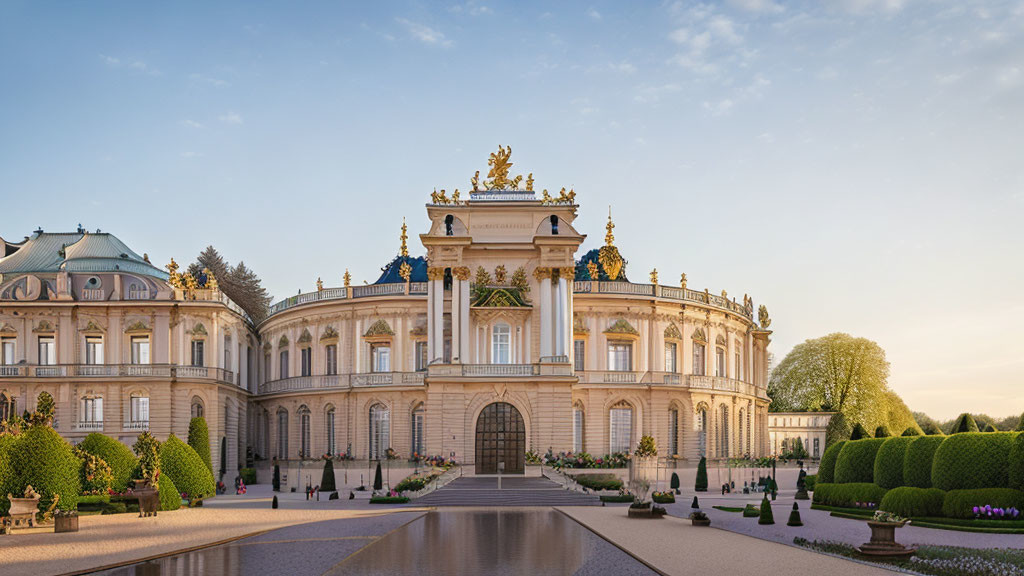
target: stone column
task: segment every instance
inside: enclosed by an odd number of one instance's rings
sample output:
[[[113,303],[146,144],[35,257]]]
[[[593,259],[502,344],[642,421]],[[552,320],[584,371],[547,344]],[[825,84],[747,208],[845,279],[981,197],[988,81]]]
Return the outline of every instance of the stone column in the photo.
[[[453,364],[461,362],[461,337],[462,333],[461,326],[463,319],[461,313],[462,309],[461,304],[461,281],[457,278],[453,278],[452,289],[452,295],[451,316],[452,320],[451,333],[451,361]]]
[[[468,267],[459,267],[454,270],[453,287],[458,291],[453,293],[453,301],[452,305],[453,317],[457,309],[459,315],[458,327],[453,320],[453,356],[458,356],[460,362],[469,363],[470,349],[469,345],[470,335],[470,271]],[[456,334],[458,344],[455,342]]]
[[[536,268],[535,275],[540,282],[540,299],[539,304],[541,316],[540,339],[540,354],[541,358],[552,355],[552,293],[551,268]]]
[[[566,316],[568,312],[568,305],[567,282],[564,273],[560,272],[557,287],[556,316],[556,332],[557,338],[555,355],[566,355],[567,326],[571,323],[566,323]]]
[[[433,312],[431,319],[433,323],[430,329],[429,337],[433,340],[431,359],[443,358],[444,351],[443,320],[444,280],[444,269],[439,267],[428,269],[428,276],[431,282],[430,290],[434,295],[432,301]]]

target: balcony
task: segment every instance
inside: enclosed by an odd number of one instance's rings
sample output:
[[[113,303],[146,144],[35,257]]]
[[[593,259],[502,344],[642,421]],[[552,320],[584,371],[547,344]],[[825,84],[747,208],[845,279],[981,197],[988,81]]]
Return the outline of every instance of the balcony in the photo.
[[[398,385],[422,385],[424,381],[424,372],[381,372],[383,373],[355,374],[350,376],[351,386],[356,387]]]
[[[304,390],[337,389],[342,390],[360,387],[391,386],[421,386],[424,381],[424,372],[383,372],[376,373],[302,376],[280,379],[262,383],[258,387],[258,394],[269,394]]]
[[[579,371],[577,375],[581,384],[635,384],[653,386],[676,386],[693,390],[703,390],[729,392],[745,394],[758,397],[764,399],[768,399],[766,389],[746,382],[725,377],[696,375],[654,371],[643,372],[627,371]]]
[[[753,321],[753,310],[741,304],[710,293],[706,291],[698,291],[669,286],[615,281],[574,281],[574,294],[612,294],[645,296],[685,302],[693,302],[712,306],[723,309],[742,316]]]
[[[461,376],[499,377],[503,376],[508,377],[523,377],[536,376],[540,374],[539,365],[531,364],[462,364]]]
[[[129,421],[123,423],[123,430],[128,431],[136,431],[140,432],[149,430],[149,421],[147,420],[145,421]]]
[[[104,425],[103,421],[91,421],[87,422],[76,422],[74,425],[74,431],[86,431],[90,432],[97,431],[102,431]]]
[[[0,379],[13,378],[111,378],[136,377],[207,379],[232,384],[237,384],[237,376],[234,372],[220,368],[208,367],[178,366],[162,364],[84,364],[62,365],[30,365],[21,364],[10,366],[0,366]]]

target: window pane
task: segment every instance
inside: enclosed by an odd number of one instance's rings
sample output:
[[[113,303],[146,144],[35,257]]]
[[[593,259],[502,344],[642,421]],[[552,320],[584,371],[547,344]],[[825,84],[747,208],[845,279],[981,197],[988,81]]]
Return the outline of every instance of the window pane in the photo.
[[[586,340],[574,340],[574,370],[581,371],[585,370],[585,348]]]
[[[632,409],[627,407],[622,408],[613,408],[610,412],[611,441],[610,450],[613,453],[628,453],[632,445],[631,435],[632,429]]]
[[[583,433],[584,431],[584,411],[578,408],[574,410],[574,428],[573,433],[574,437],[573,446],[573,451],[578,453],[584,451]]]
[[[55,349],[54,340],[53,337],[39,338],[39,365],[51,365],[56,364],[55,357]]]
[[[390,346],[372,346],[372,355],[373,359],[372,370],[375,372],[390,372]]]
[[[676,367],[677,363],[676,352],[677,348],[675,343],[665,343],[665,372],[676,372]]]
[[[103,350],[103,344],[101,339],[97,338],[86,338],[86,364],[94,365],[104,363]]]
[[[507,364],[511,362],[510,345],[510,327],[506,324],[495,324],[492,330],[492,363],[499,364]]]

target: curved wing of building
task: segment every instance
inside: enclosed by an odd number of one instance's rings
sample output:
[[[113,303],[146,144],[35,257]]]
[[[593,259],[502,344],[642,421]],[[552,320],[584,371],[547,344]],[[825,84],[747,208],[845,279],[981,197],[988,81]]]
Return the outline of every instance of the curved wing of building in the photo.
[[[257,326],[214,287],[183,287],[109,235],[39,233],[20,244],[5,243],[0,265],[1,406],[32,408],[39,391],[48,390],[58,399],[58,430],[73,438],[97,429],[126,441],[144,427],[161,436],[186,433],[190,416],[206,414],[213,438],[226,437],[225,468],[232,470],[250,458],[308,459],[327,454],[357,458],[441,456],[472,464],[479,473],[523,471],[525,452],[586,452],[596,457],[634,450],[643,434],[654,436],[661,457],[693,462],[700,458],[754,457],[768,454],[767,312],[755,321],[752,301],[687,288],[685,275],[677,285],[632,282],[625,280],[626,261],[616,249],[610,216],[602,248],[580,256],[578,249],[586,237],[574,227],[578,207],[573,191],[539,195],[508,174],[508,151],[492,156],[491,180],[478,182],[464,199],[435,192],[426,208],[432,226],[419,236],[426,258],[410,256],[404,224],[399,250],[374,284],[330,286],[278,302]],[[147,342],[145,363],[136,354],[142,341]]]

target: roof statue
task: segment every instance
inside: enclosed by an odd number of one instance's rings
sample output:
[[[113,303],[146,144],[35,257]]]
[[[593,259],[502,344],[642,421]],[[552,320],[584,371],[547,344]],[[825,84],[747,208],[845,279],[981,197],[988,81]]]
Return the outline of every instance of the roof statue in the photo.
[[[471,180],[472,191],[479,191],[479,177],[481,171],[477,170]]]
[[[318,277],[317,281],[316,282],[317,291],[323,291],[323,282],[321,277]]]
[[[657,268],[653,268],[650,274],[650,279],[651,283],[657,285],[658,283],[658,273]]]
[[[349,270],[346,268],[345,272],[343,276],[343,284],[346,288],[350,286],[351,284],[351,276]]]
[[[511,147],[505,148],[499,145],[499,150],[495,153],[491,153],[488,162],[489,169],[488,176],[491,180],[486,183],[488,188],[498,190],[507,189],[511,183],[508,177],[509,170],[513,164],[510,160],[511,151]]]
[[[408,239],[407,232],[407,226],[404,216],[403,218],[403,223],[401,229],[401,234],[400,238],[401,242],[399,255],[404,257],[408,257],[409,253],[408,254],[407,239]]]
[[[614,245],[614,237],[613,230],[615,226],[612,220],[610,206],[609,211],[608,222],[606,226],[606,245],[600,248],[598,258],[601,265],[610,280],[617,280],[624,263],[622,257],[618,250]]]
[[[529,191],[533,191],[533,186],[534,180],[532,172],[528,174],[526,181],[526,190]]]
[[[765,331],[770,326],[771,322],[767,308],[765,305],[760,305],[758,312],[758,317],[761,328]]]

